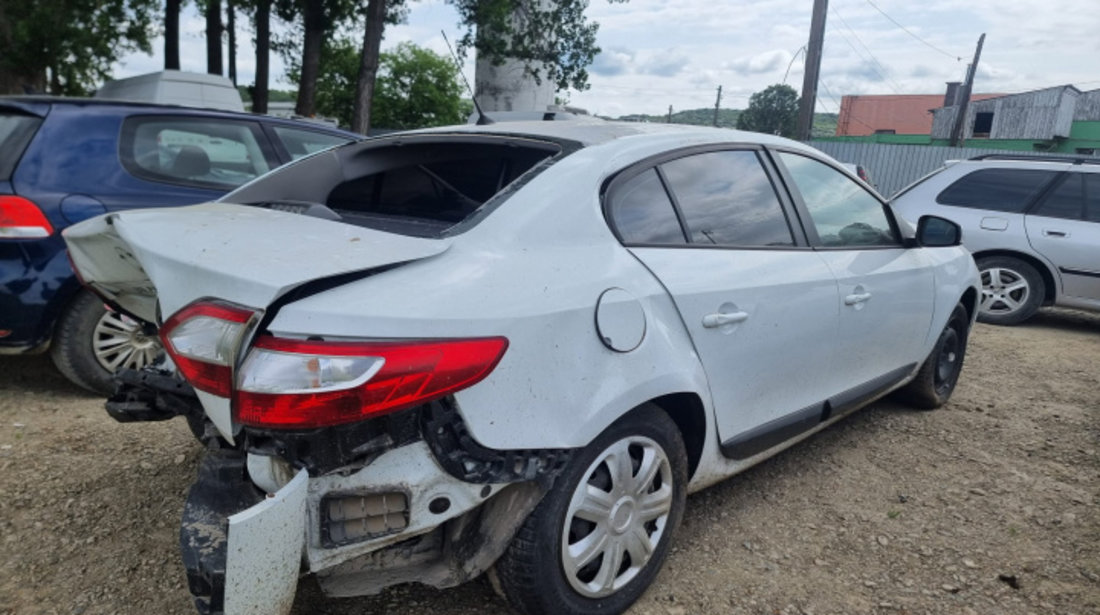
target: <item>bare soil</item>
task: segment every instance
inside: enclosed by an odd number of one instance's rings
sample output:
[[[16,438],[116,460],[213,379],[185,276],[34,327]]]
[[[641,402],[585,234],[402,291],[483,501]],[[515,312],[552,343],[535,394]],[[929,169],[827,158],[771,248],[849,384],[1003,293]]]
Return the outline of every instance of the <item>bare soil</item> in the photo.
[[[660,615],[699,613],[807,615],[867,613],[952,614],[1097,614],[1100,605],[1100,315],[1049,310],[1022,327],[976,327],[961,381],[950,404],[937,412],[918,412],[885,400],[736,478],[692,496],[672,554],[656,582],[630,613]],[[182,421],[122,425],[111,421],[100,401],[64,382],[44,357],[0,357],[0,613],[97,614],[193,614],[177,551],[177,524],[201,451]],[[446,592],[409,584],[363,599],[325,599],[308,577],[300,583],[295,614],[429,613],[433,615],[508,612],[484,578]]]

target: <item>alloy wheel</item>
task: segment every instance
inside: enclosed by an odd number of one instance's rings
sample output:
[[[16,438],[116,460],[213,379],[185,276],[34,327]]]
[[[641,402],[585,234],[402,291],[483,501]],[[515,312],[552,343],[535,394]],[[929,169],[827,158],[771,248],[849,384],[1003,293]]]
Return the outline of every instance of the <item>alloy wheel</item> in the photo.
[[[1027,303],[1032,289],[1026,279],[1018,272],[1005,268],[991,268],[981,271],[982,295],[980,307],[980,311],[993,315],[1003,315],[1010,314],[1019,310]]]
[[[107,310],[95,325],[92,340],[94,355],[99,365],[112,374],[122,368],[139,369],[150,364],[160,355],[162,349],[157,337],[146,334],[141,323],[125,315],[113,311]]]

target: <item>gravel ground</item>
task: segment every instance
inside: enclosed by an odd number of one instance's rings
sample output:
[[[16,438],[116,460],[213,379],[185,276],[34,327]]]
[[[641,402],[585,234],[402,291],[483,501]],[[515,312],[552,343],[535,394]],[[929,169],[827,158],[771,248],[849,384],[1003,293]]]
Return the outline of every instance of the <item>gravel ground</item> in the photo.
[[[869,613],[950,614],[1100,614],[1100,315],[1050,310],[1021,328],[976,327],[962,378],[951,404],[936,412],[914,412],[888,401],[880,402],[794,448],[722,484],[692,496],[672,554],[655,584],[630,612],[657,615],[700,613],[810,615]],[[177,524],[201,451],[182,421],[120,425],[104,414],[101,401],[68,385],[43,357],[0,357],[0,531],[4,537],[0,576],[0,613],[99,614],[193,614],[177,552]],[[483,578],[447,592],[405,585],[371,598],[329,600],[306,578],[299,588],[295,614],[430,613],[434,615],[508,612]]]

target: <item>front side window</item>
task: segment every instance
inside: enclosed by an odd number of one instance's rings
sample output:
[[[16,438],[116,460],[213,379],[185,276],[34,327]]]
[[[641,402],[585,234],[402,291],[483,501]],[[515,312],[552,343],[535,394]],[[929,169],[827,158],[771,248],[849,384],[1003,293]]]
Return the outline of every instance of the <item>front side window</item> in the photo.
[[[822,245],[829,247],[854,247],[895,246],[900,244],[883,204],[863,187],[841,172],[819,161],[798,154],[779,152],[779,156],[801,196]]]
[[[1056,176],[1058,172],[1032,169],[1002,169],[979,169],[957,180],[940,193],[935,200],[939,204],[1011,213],[1022,213],[1034,199]]]
[[[794,246],[794,240],[784,212],[771,182],[754,150],[712,152],[684,157],[661,165],[662,170],[682,212],[693,243],[741,247],[771,247]]]
[[[350,142],[352,138],[283,126],[273,126],[273,130],[293,160],[330,148]]]
[[[685,238],[671,201],[654,169],[647,169],[615,189],[611,198],[608,211],[611,220],[624,244],[685,244]]]
[[[134,175],[150,180],[208,189],[228,189],[241,185],[271,169],[261,145],[263,136],[253,123],[211,119],[148,117],[132,117],[125,121],[120,145],[123,164]]]

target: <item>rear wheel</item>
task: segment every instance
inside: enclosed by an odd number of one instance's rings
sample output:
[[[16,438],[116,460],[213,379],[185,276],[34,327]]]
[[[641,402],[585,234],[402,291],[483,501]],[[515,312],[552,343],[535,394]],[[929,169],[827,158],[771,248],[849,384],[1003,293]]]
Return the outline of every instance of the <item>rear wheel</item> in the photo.
[[[978,259],[977,264],[981,276],[982,294],[979,310],[978,320],[985,323],[1003,325],[1016,325],[1026,320],[1037,312],[1045,297],[1045,285],[1042,277],[1033,266],[1017,258],[1001,256]]]
[[[672,535],[682,518],[686,498],[687,464],[685,448],[675,423],[657,406],[647,405],[611,426],[577,456],[527,520],[495,567],[503,595],[520,611],[527,614],[584,615],[621,613],[639,598],[654,579],[667,554]]]
[[[159,340],[143,323],[107,309],[99,298],[89,291],[81,290],[59,321],[51,345],[51,356],[55,365],[64,376],[77,385],[94,392],[109,395],[114,392],[113,373],[124,368],[139,369],[155,361],[162,352]]]
[[[968,339],[970,320],[967,310],[961,305],[956,305],[948,322],[915,379],[898,391],[898,395],[905,403],[921,409],[937,409],[948,401],[956,385],[963,365]]]

